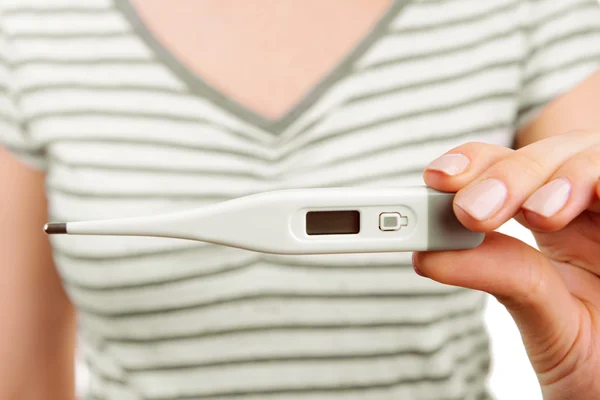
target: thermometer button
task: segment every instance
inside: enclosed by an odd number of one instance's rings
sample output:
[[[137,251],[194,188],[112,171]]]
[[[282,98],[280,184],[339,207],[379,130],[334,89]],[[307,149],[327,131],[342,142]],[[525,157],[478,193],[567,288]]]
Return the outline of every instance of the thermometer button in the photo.
[[[379,226],[380,230],[385,231],[398,231],[402,227],[408,225],[408,217],[402,215],[398,213],[387,212],[385,213],[381,213],[379,217]]]

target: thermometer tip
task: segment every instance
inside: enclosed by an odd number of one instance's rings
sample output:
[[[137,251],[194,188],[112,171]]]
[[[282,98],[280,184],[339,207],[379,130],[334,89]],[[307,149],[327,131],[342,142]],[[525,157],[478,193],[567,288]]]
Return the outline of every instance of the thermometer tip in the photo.
[[[67,224],[65,223],[50,223],[45,225],[44,226],[44,232],[47,234],[67,234]]]

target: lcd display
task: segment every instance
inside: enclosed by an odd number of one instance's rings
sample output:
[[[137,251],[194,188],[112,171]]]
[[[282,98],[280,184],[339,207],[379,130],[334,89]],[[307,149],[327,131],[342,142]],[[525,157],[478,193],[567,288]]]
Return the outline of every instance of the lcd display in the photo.
[[[311,211],[306,214],[306,231],[308,235],[323,235],[346,234],[358,234],[360,230],[360,213],[357,211]]]

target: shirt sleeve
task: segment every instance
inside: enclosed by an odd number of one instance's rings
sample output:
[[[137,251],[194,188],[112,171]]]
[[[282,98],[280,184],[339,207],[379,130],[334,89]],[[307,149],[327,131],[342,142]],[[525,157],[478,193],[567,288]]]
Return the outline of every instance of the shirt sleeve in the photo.
[[[517,118],[517,129],[530,122],[543,107],[554,99],[573,88],[600,69],[600,5],[598,0],[526,0],[526,20],[524,28],[527,52],[523,65],[522,85],[519,97],[519,106]]]
[[[14,50],[7,34],[4,28],[4,22],[2,16],[2,11],[0,8],[0,146],[8,150],[16,156],[16,158],[28,166],[41,171],[45,171],[46,167],[46,161],[45,150],[43,146],[35,141],[28,130],[21,111],[18,106],[18,83],[15,76],[14,69]]]

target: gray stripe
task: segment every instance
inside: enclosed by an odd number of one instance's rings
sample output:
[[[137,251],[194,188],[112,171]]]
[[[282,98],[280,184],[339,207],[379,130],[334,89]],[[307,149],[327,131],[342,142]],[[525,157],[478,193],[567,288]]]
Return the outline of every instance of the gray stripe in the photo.
[[[8,124],[17,125],[20,123],[19,119],[17,119],[14,115],[10,115],[3,112],[5,110],[1,110],[0,113],[0,121],[2,121]]]
[[[234,296],[191,304],[172,306],[145,310],[125,311],[109,311],[97,309],[88,306],[78,305],[79,309],[91,315],[122,319],[145,316],[160,316],[169,314],[194,310],[201,310],[219,306],[258,301],[268,300],[278,302],[289,300],[317,300],[325,302],[330,301],[380,301],[383,299],[415,299],[438,298],[446,298],[464,294],[465,290],[462,288],[453,288],[447,291],[436,293],[432,292],[428,293],[423,293],[422,291],[401,293],[395,292],[388,293],[384,292],[340,293],[333,292],[313,293],[277,292],[275,291]]]
[[[323,143],[336,137],[346,135],[357,131],[369,129],[394,122],[398,122],[407,119],[432,114],[449,111],[481,102],[513,97],[518,94],[514,91],[505,91],[476,96],[462,101],[441,106],[407,113],[401,113],[372,122],[366,124],[356,125],[351,128],[336,131],[332,131],[325,136],[316,138],[302,145],[303,150]],[[160,115],[145,113],[133,112],[129,113],[123,112],[108,112],[93,110],[78,110],[78,111],[46,113],[32,116],[31,121],[38,121],[45,118],[60,117],[70,117],[92,116],[129,117],[142,118],[150,120],[155,119],[164,119],[182,122],[192,122],[204,124],[210,124],[210,122],[202,118],[167,115]],[[287,153],[283,153],[278,159],[282,159],[288,156],[296,150],[290,149]],[[228,129],[227,132],[233,133],[247,140],[248,137],[240,133]],[[409,141],[403,145],[410,145]]]
[[[183,143],[167,142],[140,137],[135,139],[124,137],[116,137],[106,138],[103,133],[99,133],[94,136],[90,134],[86,134],[86,136],[74,137],[69,137],[47,140],[40,144],[46,147],[50,147],[54,144],[83,143],[96,144],[109,144],[140,146],[153,146],[165,148],[179,149],[187,151],[197,151],[239,156],[249,160],[272,162],[279,161],[279,159],[272,159],[248,150],[228,148],[216,147],[205,145],[198,145],[191,143]]]
[[[151,120],[170,121],[196,123],[208,125],[214,125],[214,122],[213,122],[201,117],[168,114],[164,113],[152,112],[122,111],[113,110],[107,111],[92,109],[74,109],[76,110],[62,111],[52,111],[36,113],[32,114],[28,119],[28,123],[33,123],[50,118],[64,118],[90,116],[137,118],[141,118]]]
[[[123,385],[127,385],[128,383],[125,377],[118,377],[100,370],[93,360],[93,357],[87,354],[84,358],[84,362],[91,373],[100,377],[104,381],[118,384]]]
[[[440,78],[424,81],[414,83],[404,84],[380,90],[366,94],[353,96],[343,103],[344,105],[358,103],[362,101],[409,90],[420,89],[445,83],[449,83],[468,76],[472,77],[483,74],[512,67],[519,66],[521,60],[515,58],[506,60],[494,60],[487,64],[475,67],[467,66],[467,68],[451,75],[444,76]]]
[[[103,285],[77,282],[67,277],[63,279],[69,287],[86,291],[91,293],[98,292],[116,292],[117,296],[119,291],[135,289],[145,290],[163,288],[173,284],[179,283],[190,280],[195,280],[218,277],[241,271],[255,267],[258,263],[263,263],[275,269],[283,269],[300,270],[304,269],[308,271],[323,270],[323,266],[316,264],[288,264],[282,263],[274,264],[262,259],[259,259],[250,261],[246,260],[243,263],[205,272],[201,272],[173,277],[165,277],[160,279],[160,281],[142,282],[112,285]],[[327,266],[326,270],[342,270],[349,275],[355,272],[373,271],[390,270],[396,271],[408,268],[412,269],[412,265],[400,264],[374,264],[366,266]],[[122,268],[121,264],[116,268]]]
[[[13,144],[4,143],[0,143],[0,147],[2,147],[16,154],[37,158],[41,158],[45,157],[46,153],[44,150],[33,148],[20,147]]]
[[[54,7],[50,8],[34,7],[28,7],[25,6],[21,7],[16,7],[12,9],[6,9],[2,11],[3,16],[33,15],[47,15],[71,13],[74,14],[91,14],[95,15],[100,12],[105,12],[114,9],[105,7]],[[79,4],[84,4],[83,2]]]
[[[100,199],[100,198],[123,199],[137,199],[141,200],[148,199],[173,199],[193,201],[198,200],[202,200],[214,202],[228,200],[231,196],[215,192],[208,192],[200,194],[184,193],[145,192],[139,193],[124,193],[122,190],[116,191],[90,192],[75,188],[63,186],[54,183],[48,183],[46,186],[48,190],[75,197]],[[248,195],[257,193],[253,191],[238,193],[235,197]]]
[[[491,18],[509,10],[516,8],[522,4],[522,1],[515,1],[478,12],[468,16],[462,16],[458,18],[435,23],[408,27],[404,27],[388,30],[392,34],[420,33],[432,30],[442,30],[446,28],[473,22],[477,22]],[[420,2],[416,4],[417,8],[423,2]]]
[[[595,63],[596,65],[600,65],[600,50],[596,53],[591,55],[586,55],[577,59],[569,61],[553,67],[540,70],[535,74],[526,78],[523,82],[523,86],[526,87],[534,84],[537,80],[542,79],[548,76],[561,71],[574,67],[580,66],[587,63]]]
[[[529,58],[530,58],[543,51],[547,51],[547,50],[559,45],[563,45],[564,43],[576,38],[587,36],[600,33],[600,26],[595,26],[591,28],[585,28],[574,31],[570,31],[568,34],[556,37],[551,38],[551,39],[532,48],[529,54]]]
[[[131,37],[132,33],[131,31],[116,31],[94,32],[86,32],[81,32],[26,32],[8,35],[13,41],[37,39],[42,40],[48,39],[53,40],[58,40],[65,39],[63,40],[76,39],[96,39],[100,40],[105,39],[111,39],[128,36]]]
[[[239,131],[201,117],[187,116],[167,114],[163,114],[155,112],[148,112],[108,111],[101,111],[94,109],[85,110],[80,109],[73,111],[52,111],[34,114],[27,120],[29,124],[42,121],[46,119],[57,118],[62,118],[66,119],[70,117],[96,117],[129,118],[136,118],[145,119],[149,121],[157,120],[162,122],[167,121],[190,123],[195,123],[213,127],[222,130],[248,142],[256,142],[256,139]]]
[[[151,198],[172,198],[193,200],[198,199],[204,199],[216,201],[222,201],[231,197],[216,193],[208,193],[200,195],[194,195],[187,193],[156,193],[149,192],[124,194],[121,192],[112,192],[92,193],[73,188],[62,187],[52,183],[48,183],[47,187],[51,190],[67,195],[76,197],[144,199]],[[378,174],[367,177],[341,178],[337,181],[329,181],[319,185],[310,185],[314,187],[330,186],[335,184],[346,185],[354,185],[377,179],[383,179],[393,177],[405,177],[406,175],[422,173],[424,167],[420,166],[419,167],[410,169],[399,169],[395,171],[383,174]],[[455,140],[461,137],[465,137],[476,134],[487,129],[499,129],[504,127],[508,128],[513,126],[512,123],[496,124],[474,130],[458,132],[450,136],[438,136],[412,142],[399,144],[396,146],[404,148],[421,145],[425,143],[432,143]],[[388,150],[386,147],[385,149],[371,151],[369,155],[373,155]],[[253,193],[239,193],[240,196],[252,194]]]
[[[161,44],[147,28],[137,14],[133,6],[126,0],[116,1],[117,6],[129,20],[131,24],[138,33],[154,51],[157,57],[188,85],[192,92],[209,100],[215,104],[229,111],[251,124],[275,134],[279,134],[304,113],[324,95],[330,87],[345,76],[353,68],[353,64],[369,49],[374,42],[386,33],[388,25],[402,9],[409,0],[394,0],[369,34],[339,63],[301,100],[281,118],[269,119],[251,110],[215,88],[185,66],[165,48]]]
[[[38,64],[42,64],[49,67],[56,66],[89,66],[106,65],[110,64],[131,66],[132,65],[157,65],[157,60],[145,56],[142,58],[131,58],[121,57],[117,58],[110,56],[101,58],[85,59],[75,59],[63,58],[61,59],[49,57],[34,57],[12,62],[10,65],[15,69],[26,66]]]
[[[403,112],[368,123],[356,125],[350,128],[328,132],[327,135],[315,138],[301,145],[303,150],[309,149],[338,137],[359,131],[363,131],[391,123],[394,123],[416,117],[420,117],[455,110],[464,107],[492,100],[512,99],[519,94],[515,91],[501,91],[499,92],[494,92],[469,98],[458,102],[455,102],[440,106],[426,108],[422,110],[407,112]],[[285,157],[298,150],[292,148],[282,156]],[[412,145],[408,142],[403,145]]]
[[[380,389],[391,389],[400,385],[416,385],[424,383],[439,383],[451,380],[456,373],[453,371],[446,374],[421,376],[413,378],[401,378],[384,382],[363,384],[330,386],[328,385],[296,387],[292,388],[284,388],[256,390],[241,390],[235,391],[180,395],[175,399],[180,400],[203,399],[219,399],[232,396],[236,397],[259,396],[279,396],[295,394],[305,394],[353,392],[359,392]],[[477,346],[472,352],[464,356],[456,358],[454,363],[457,367],[462,364],[466,364],[475,357],[484,356],[477,364],[480,368],[474,375],[484,375],[483,371],[489,363],[490,357],[486,350],[488,346],[486,344]],[[444,397],[438,399],[440,400],[464,400],[462,395],[459,397]],[[153,397],[152,400],[175,400],[172,398],[165,398]]]
[[[461,131],[457,133],[429,136],[423,135],[422,138],[383,147],[379,149],[364,151],[357,155],[352,155],[338,158],[333,161],[324,163],[318,165],[319,168],[335,165],[339,165],[345,162],[355,162],[364,160],[368,158],[384,154],[390,152],[398,151],[410,147],[447,141],[451,141],[466,137],[485,133],[492,130],[505,129],[510,130],[514,129],[513,121],[508,121],[503,123],[497,123],[481,127],[477,127],[467,131]],[[304,168],[297,167],[294,171],[294,173],[317,167],[312,165]],[[400,170],[394,173],[413,173],[417,170]],[[427,161],[423,160],[423,165]],[[359,177],[355,179],[361,179]]]
[[[472,22],[476,22],[487,17],[491,18],[506,11],[510,10],[521,4],[520,0],[510,3],[504,4],[464,17],[448,20],[434,24],[428,24],[409,27],[404,27],[393,29],[387,29],[390,34],[406,33],[416,33],[431,30],[436,30]],[[23,38],[43,39],[62,38],[85,38],[98,39],[111,38],[123,33],[122,31],[110,32],[90,32],[83,31],[79,32],[44,32],[40,33],[36,32],[31,32],[15,34],[9,36],[14,39]],[[584,8],[589,6],[589,3],[585,2],[577,8]],[[554,18],[557,14],[565,12],[561,9],[559,12],[549,16]],[[116,10],[108,9],[105,14],[111,14]],[[96,16],[99,10],[93,15]]]
[[[572,2],[565,7],[558,9],[551,13],[536,21],[532,24],[526,27],[528,32],[529,31],[536,29],[549,22],[553,22],[554,20],[558,18],[583,9],[598,10],[598,4],[592,3],[588,0],[583,0],[577,3],[573,3],[574,0],[569,0]]]
[[[396,179],[407,179],[412,178],[416,175],[421,176],[424,170],[425,164],[421,167],[417,167],[406,170],[399,169],[391,172],[374,174],[375,175],[363,175],[356,177],[341,178],[325,182],[319,185],[313,185],[313,187],[334,187],[338,186],[340,187],[359,186],[377,180]]]
[[[521,118],[525,115],[529,113],[535,109],[541,108],[546,106],[554,100],[555,100],[555,97],[551,97],[549,98],[541,99],[533,103],[529,103],[524,105],[520,108],[519,107],[518,116],[517,120]]]
[[[488,64],[484,64],[483,66],[468,68],[452,75],[444,76],[440,78],[400,85],[383,90],[366,94],[352,96],[342,103],[341,106],[354,103],[384,95],[391,94],[408,90],[421,89],[451,82],[457,79],[462,78],[468,75],[475,75],[493,70],[519,65],[522,61],[518,59],[511,59],[507,60],[492,61]],[[325,112],[301,130],[296,136],[300,136],[312,129],[316,125],[330,116]]]
[[[391,350],[376,352],[370,352],[343,354],[332,354],[306,355],[302,354],[285,356],[269,356],[235,359],[197,363],[158,365],[147,366],[125,367],[125,370],[130,373],[152,372],[173,371],[196,370],[208,368],[221,368],[231,366],[237,366],[253,364],[290,363],[299,364],[303,363],[326,362],[341,362],[358,360],[381,359],[385,359],[403,357],[431,357],[445,349],[449,345],[465,339],[474,340],[477,338],[487,338],[486,329],[481,325],[462,332],[459,332],[447,337],[436,347],[429,349],[413,349]],[[485,348],[487,349],[488,341],[485,339]]]
[[[500,32],[495,32],[484,36],[478,37],[474,40],[466,43],[463,42],[458,45],[441,50],[401,56],[371,64],[361,69],[362,70],[372,70],[386,66],[409,61],[426,60],[430,58],[459,53],[482,46],[489,45],[495,41],[505,39],[519,35],[519,31],[514,29],[514,27],[512,27]]]
[[[180,255],[185,252],[192,252],[207,248],[205,243],[195,243],[188,248],[163,249],[159,250],[150,250],[142,252],[133,252],[111,255],[107,254],[97,255],[88,254],[84,255],[79,255],[71,252],[70,249],[62,249],[56,246],[53,247],[53,253],[57,254],[63,257],[78,261],[95,261],[103,263],[98,267],[105,268],[111,265],[116,261],[124,261],[141,258],[154,258],[158,256],[166,256],[175,254]],[[220,202],[226,200],[225,198],[220,198]]]
[[[71,169],[105,171],[131,172],[136,173],[152,173],[158,175],[177,173],[183,175],[195,175],[199,177],[222,177],[245,178],[250,178],[258,180],[262,180],[271,177],[266,174],[260,174],[249,171],[232,171],[203,167],[186,167],[168,166],[168,164],[138,166],[117,165],[103,164],[99,162],[72,162],[61,159],[55,155],[49,157],[56,165],[63,166]]]
[[[321,331],[353,330],[358,331],[397,328],[409,328],[426,329],[432,326],[463,317],[482,313],[486,304],[484,301],[479,301],[473,306],[454,311],[444,313],[437,317],[428,320],[418,321],[401,320],[395,321],[346,322],[292,323],[246,326],[223,329],[204,329],[200,331],[191,331],[184,334],[158,335],[146,338],[134,337],[125,337],[108,333],[103,337],[108,344],[113,343],[155,344],[174,341],[179,342],[186,340],[190,340],[241,335],[246,335],[250,333],[265,334],[272,332],[292,332],[296,333],[306,331],[310,332]]]
[[[179,95],[186,98],[192,98],[191,94],[185,90],[156,86],[140,85],[127,83],[111,84],[104,83],[92,84],[86,84],[74,82],[72,83],[57,83],[53,84],[43,83],[29,86],[19,90],[17,94],[24,98],[26,95],[49,91],[74,90],[88,91],[93,93],[94,92],[126,92],[130,91],[135,92],[139,92],[162,93],[170,95]]]

